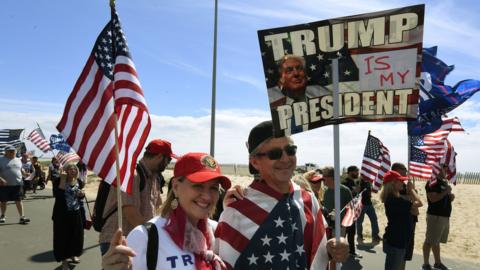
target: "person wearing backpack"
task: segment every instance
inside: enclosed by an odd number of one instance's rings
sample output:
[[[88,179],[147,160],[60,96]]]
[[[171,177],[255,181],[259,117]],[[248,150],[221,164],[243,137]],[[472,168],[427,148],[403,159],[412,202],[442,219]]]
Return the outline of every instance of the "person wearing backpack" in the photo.
[[[176,157],[172,151],[170,142],[160,139],[156,139],[149,142],[141,159],[137,164],[137,168],[134,175],[132,193],[128,194],[122,191],[123,213],[123,225],[122,229],[125,236],[135,227],[151,219],[155,214],[155,210],[159,208],[162,202],[160,196],[163,185],[163,177],[161,174],[170,162],[172,158]],[[110,241],[118,227],[118,221],[117,197],[115,188],[109,188],[108,195],[103,209],[103,225],[99,237],[100,248],[102,256],[107,251],[110,245]],[[98,197],[96,203],[100,201]]]

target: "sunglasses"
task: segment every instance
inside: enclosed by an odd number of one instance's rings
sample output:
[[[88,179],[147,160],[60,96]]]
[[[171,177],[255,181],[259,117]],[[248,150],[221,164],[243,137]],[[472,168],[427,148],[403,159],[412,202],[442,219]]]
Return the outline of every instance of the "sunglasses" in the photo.
[[[255,156],[259,157],[263,156],[267,156],[270,160],[278,160],[282,158],[283,153],[284,151],[287,155],[288,156],[293,156],[295,155],[297,150],[297,146],[295,145],[288,144],[282,149],[278,147],[279,148],[274,148],[270,150],[263,153],[256,153]]]

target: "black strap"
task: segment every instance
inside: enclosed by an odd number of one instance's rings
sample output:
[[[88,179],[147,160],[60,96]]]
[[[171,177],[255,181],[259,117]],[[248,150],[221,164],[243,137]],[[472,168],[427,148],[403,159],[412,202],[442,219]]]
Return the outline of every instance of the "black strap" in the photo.
[[[154,223],[148,222],[144,224],[143,224],[147,230],[148,234],[147,250],[146,254],[147,264],[147,269],[150,270],[155,270],[156,268],[158,252],[158,232],[156,227]]]
[[[144,169],[141,164],[142,163],[138,163],[136,166],[136,170],[140,178],[139,185],[139,191],[142,192],[145,187],[146,175]]]

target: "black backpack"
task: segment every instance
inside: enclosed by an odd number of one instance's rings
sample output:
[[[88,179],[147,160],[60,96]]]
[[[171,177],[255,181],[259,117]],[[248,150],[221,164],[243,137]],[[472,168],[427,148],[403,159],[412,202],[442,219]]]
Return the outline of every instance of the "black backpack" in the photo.
[[[93,211],[92,220],[94,230],[100,233],[107,219],[109,218],[118,210],[116,205],[107,213],[103,219],[104,214],[105,206],[110,190],[110,184],[104,181],[101,181],[98,188],[97,194]],[[140,178],[139,188],[141,193],[145,187],[145,180],[146,178],[144,170],[141,165],[137,164],[136,170]]]

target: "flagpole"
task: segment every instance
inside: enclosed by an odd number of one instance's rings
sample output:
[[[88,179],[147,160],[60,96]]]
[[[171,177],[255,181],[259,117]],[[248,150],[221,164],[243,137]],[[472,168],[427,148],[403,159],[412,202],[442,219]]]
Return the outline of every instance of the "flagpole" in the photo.
[[[40,131],[42,136],[46,139],[45,137],[45,133],[44,135],[43,132],[39,124],[38,123],[37,121],[36,123]],[[52,148],[50,146],[50,152],[52,153],[53,157],[55,157],[55,153],[54,153]]]
[[[214,27],[213,56],[212,79],[212,91],[211,114],[211,127],[210,150],[210,154],[213,158],[214,155],[215,147],[215,124],[216,102],[216,66],[217,44],[217,28],[218,6],[218,0],[215,0],[214,21]]]
[[[340,204],[340,164],[339,127],[338,123],[333,125],[334,137],[334,188],[335,222],[335,236],[337,243],[339,243],[341,230],[340,225],[340,210],[339,212]],[[338,101],[339,88],[338,58],[334,58],[336,59],[332,59],[332,71],[333,101],[333,119],[338,120],[339,114],[339,106]],[[337,262],[336,265],[336,269],[341,270],[341,263]]]
[[[123,206],[121,194],[121,186],[119,157],[118,136],[119,132],[118,131],[118,119],[117,114],[115,108],[113,113],[115,126],[114,130],[115,136],[115,153],[116,159],[115,157],[116,173],[116,186],[117,202],[118,216],[117,214],[118,222],[118,226],[120,229],[123,228]],[[115,0],[110,0],[111,14],[111,21],[113,21],[114,16],[115,4]],[[112,54],[115,58],[115,46],[112,41]],[[115,91],[115,78],[113,77],[112,84],[113,91]],[[114,35],[115,31],[112,31],[112,35]],[[114,58],[114,63],[116,60]],[[112,67],[115,68],[115,65]]]
[[[408,141],[408,146],[407,157],[408,155],[407,166],[409,172],[410,170],[410,166],[411,150],[411,136],[408,135],[408,131],[407,133]],[[415,177],[413,177],[413,185],[415,188]],[[410,176],[409,179],[410,181]]]

